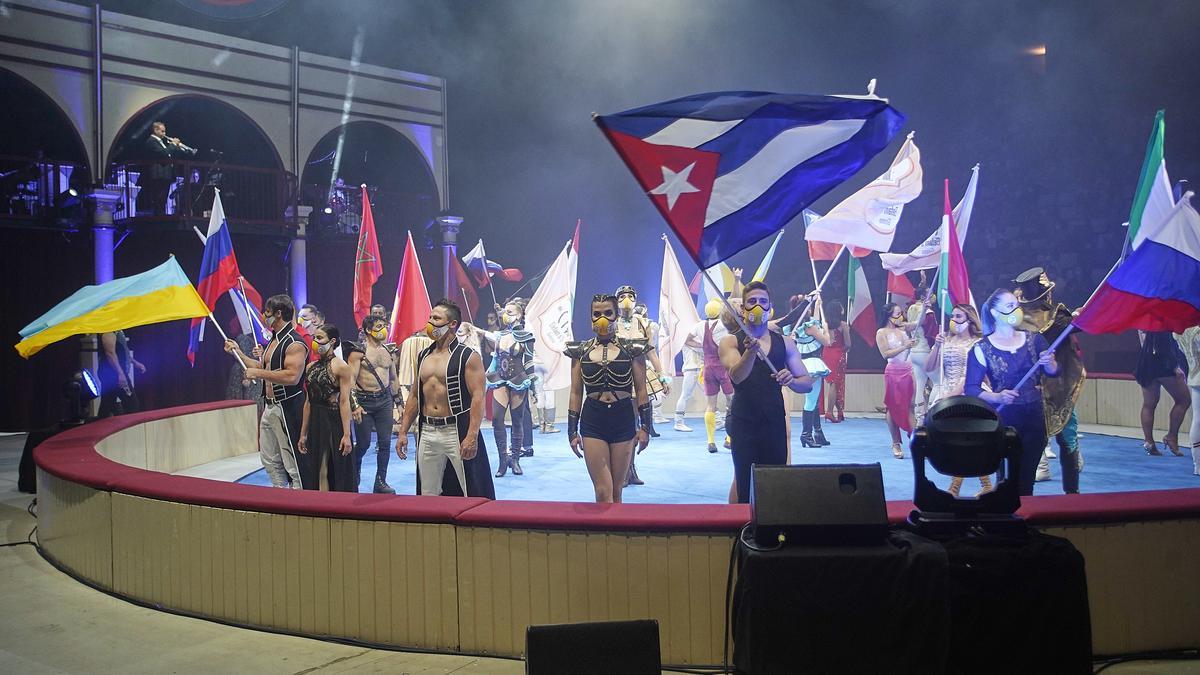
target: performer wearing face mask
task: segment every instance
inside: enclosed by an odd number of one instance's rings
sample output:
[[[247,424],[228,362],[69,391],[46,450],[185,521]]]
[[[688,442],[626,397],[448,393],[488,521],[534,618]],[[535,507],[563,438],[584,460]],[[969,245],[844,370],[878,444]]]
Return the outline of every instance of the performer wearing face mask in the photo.
[[[310,348],[298,338],[293,321],[295,308],[291,298],[286,295],[275,295],[266,300],[262,316],[264,325],[269,332],[267,348],[263,352],[256,346],[253,357],[245,355],[234,341],[226,340],[225,350],[241,360],[247,367],[245,378],[264,381],[263,394],[266,405],[259,424],[259,441],[260,457],[273,486],[301,489],[302,483],[296,456],[301,428],[305,396],[302,380]]]
[[[949,331],[938,335],[925,366],[927,373],[936,373],[941,368],[941,376],[936,378],[929,402],[930,408],[940,400],[963,393],[966,377],[967,359],[970,351],[982,337],[982,327],[976,310],[972,305],[964,303],[954,305],[950,316]],[[963,477],[953,477],[948,491],[956,497],[960,494]],[[978,495],[992,490],[990,476],[981,476],[980,481],[981,489]]]
[[[507,302],[501,310],[501,321],[504,327],[497,335],[495,351],[492,363],[487,372],[488,388],[494,392],[492,415],[492,425],[499,461],[495,477],[503,477],[510,467],[514,475],[524,475],[519,460],[524,437],[524,416],[534,376],[533,365],[534,338],[532,333],[524,329],[524,312],[526,301],[519,297]],[[511,445],[505,429],[506,411],[511,418]]]
[[[315,490],[319,489],[321,469],[326,464],[329,491],[358,492],[358,472],[351,442],[350,422],[351,414],[350,397],[352,376],[350,366],[337,356],[335,348],[340,341],[338,329],[331,324],[325,324],[314,331],[312,346],[319,359],[308,366],[305,378],[307,392],[298,444],[300,472],[304,489]]]
[[[1019,494],[1023,496],[1032,495],[1037,463],[1047,440],[1043,401],[1040,384],[1044,376],[1055,377],[1059,372],[1059,367],[1044,338],[1038,333],[1029,333],[1018,329],[1024,318],[1016,296],[1004,289],[996,289],[981,308],[985,337],[974,346],[968,359],[964,394],[977,396],[997,408],[1002,424],[1014,427],[1021,439],[1022,451],[1017,479]],[[1039,364],[1042,368],[1017,389],[1017,384],[1033,366]],[[982,385],[986,379],[992,391],[984,391]]]
[[[803,447],[819,447],[831,445],[822,430],[819,405],[823,380],[831,372],[823,358],[824,349],[833,342],[822,319],[823,315],[820,295],[815,295],[812,307],[812,317],[798,326],[793,336],[798,350],[808,371],[814,378],[814,386],[806,395],[803,409],[801,442]],[[797,308],[803,305],[798,299]]]
[[[364,336],[363,350],[354,351],[348,358],[354,376],[353,407],[356,464],[360,471],[362,460],[370,447],[372,435],[376,437],[376,474],[371,492],[385,494],[396,494],[386,480],[391,451],[390,447],[395,410],[399,397],[397,368],[391,352],[386,346],[388,327],[384,318],[368,314],[362,321],[360,328]]]
[[[575,456],[585,459],[597,503],[620,503],[635,440],[638,453],[647,447],[649,437],[647,428],[652,422],[652,410],[645,390],[644,361],[640,358],[649,347],[645,340],[629,340],[615,336],[614,326],[617,317],[616,298],[610,295],[594,295],[591,306],[592,327],[596,337],[582,342],[569,342],[564,353],[573,360],[571,393],[568,415],[568,439]]]
[[[616,289],[618,315],[616,325],[616,336],[628,340],[645,340],[648,347],[643,359],[646,365],[646,390],[652,400],[664,399],[670,392],[670,378],[664,375],[664,371],[653,342],[654,337],[650,322],[647,318],[636,313],[637,293],[633,286],[625,285]],[[643,485],[644,481],[640,479],[636,471],[636,457],[630,463],[627,484]],[[652,424],[647,430],[651,437],[659,436]]]
[[[904,312],[897,303],[887,303],[883,309],[883,323],[876,335],[877,349],[887,361],[884,372],[885,390],[884,402],[886,411],[885,418],[892,441],[892,451],[895,458],[904,459],[900,430],[911,433],[915,427],[913,407],[915,394],[915,386],[911,364],[908,359],[910,350],[918,343],[909,333]]]
[[[760,281],[752,281],[743,288],[742,311],[746,328],[723,338],[719,346],[721,362],[728,371],[734,385],[735,393],[727,423],[732,443],[737,501],[748,504],[751,465],[783,465],[787,456],[786,419],[787,413],[781,386],[798,393],[806,393],[813,388],[813,378],[806,370],[794,342],[768,329],[771,304],[767,285]],[[777,370],[772,374],[771,365]]]
[[[485,387],[482,361],[479,354],[458,340],[456,330],[461,322],[461,311],[458,305],[443,298],[433,306],[425,332],[433,343],[419,354],[417,366],[418,378],[402,414],[397,450],[402,457],[406,455],[408,430],[415,420],[417,424],[417,470],[418,494],[431,495],[496,497],[481,430]]]
[[[1083,460],[1078,443],[1078,422],[1075,406],[1087,377],[1081,350],[1075,337],[1071,335],[1056,347],[1055,356],[1061,370],[1059,377],[1044,382],[1042,391],[1048,436],[1053,436],[1057,442],[1063,474],[1064,492],[1078,493],[1078,474],[1082,467]],[[1063,304],[1053,302],[1052,293],[1055,286],[1041,267],[1034,267],[1017,276],[1014,294],[1020,302],[1024,315],[1021,330],[1040,333],[1048,343],[1053,343],[1073,319],[1071,310]],[[1050,480],[1051,474],[1047,455],[1043,452],[1035,477],[1037,481]]]

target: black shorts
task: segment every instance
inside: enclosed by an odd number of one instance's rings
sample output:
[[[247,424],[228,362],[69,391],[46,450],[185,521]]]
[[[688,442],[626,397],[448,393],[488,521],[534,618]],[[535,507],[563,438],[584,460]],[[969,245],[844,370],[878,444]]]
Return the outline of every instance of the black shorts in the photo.
[[[632,397],[615,401],[609,404],[589,397],[585,397],[580,417],[580,436],[587,438],[594,438],[610,443],[618,443],[628,441],[636,436],[636,414]]]

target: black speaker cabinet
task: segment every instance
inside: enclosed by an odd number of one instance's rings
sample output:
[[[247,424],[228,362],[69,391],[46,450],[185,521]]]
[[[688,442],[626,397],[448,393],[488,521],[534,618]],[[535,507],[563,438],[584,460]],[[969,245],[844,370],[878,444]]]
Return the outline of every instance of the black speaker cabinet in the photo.
[[[818,543],[831,544],[854,543],[874,544],[884,541],[887,530],[887,517],[880,463],[864,465],[753,466],[750,487],[750,507],[755,541],[759,546],[772,547],[785,543]]]
[[[626,675],[660,675],[661,663],[658,622],[654,620],[623,621],[529,626],[526,633],[526,675],[609,675],[615,673]]]

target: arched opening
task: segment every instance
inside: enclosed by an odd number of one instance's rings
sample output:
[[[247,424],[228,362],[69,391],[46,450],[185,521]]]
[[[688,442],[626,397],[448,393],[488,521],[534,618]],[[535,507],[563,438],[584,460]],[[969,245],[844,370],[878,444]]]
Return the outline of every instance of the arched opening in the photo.
[[[437,214],[439,204],[437,187],[426,161],[419,150],[400,132],[377,122],[355,121],[334,128],[319,140],[306,160],[301,177],[302,190],[301,203],[313,206],[309,230],[312,237],[356,233],[361,217],[361,184],[367,184],[371,192],[372,212],[380,238],[398,237],[410,227],[426,225]]]
[[[125,188],[133,207],[126,216],[183,219],[202,217],[211,208],[214,187],[221,189],[222,203],[228,219],[253,224],[280,224],[294,194],[294,179],[285,171],[280,156],[270,138],[254,120],[237,108],[216,98],[195,94],[184,94],[161,99],[143,108],[129,118],[116,135],[108,155],[108,181]],[[160,121],[166,124],[166,136],[177,138],[190,149],[174,149],[170,158],[155,152],[152,125]]]
[[[37,86],[11,70],[0,68],[0,91],[8,105],[0,106],[0,216],[34,220],[47,216],[62,201],[59,196],[73,189],[80,192],[92,183],[86,147],[75,126],[60,106]]]
[[[161,99],[139,110],[125,123],[115,137],[107,158],[111,165],[145,158],[147,141],[153,121],[163,121],[167,126],[167,135],[180,138],[186,144],[199,150],[195,156],[197,160],[215,159],[219,154],[222,161],[229,164],[268,169],[283,169],[283,163],[271,140],[255,121],[239,109],[218,99],[198,94],[182,94]]]

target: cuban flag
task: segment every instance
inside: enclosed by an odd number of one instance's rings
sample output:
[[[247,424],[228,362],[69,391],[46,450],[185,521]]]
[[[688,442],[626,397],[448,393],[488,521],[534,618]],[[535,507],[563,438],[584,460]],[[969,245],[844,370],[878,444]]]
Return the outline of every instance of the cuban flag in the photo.
[[[702,267],[709,268],[783,228],[813,202],[860,170],[869,160],[886,147],[905,121],[904,115],[873,94],[863,97],[741,92],[721,92],[695,95],[593,118],[694,260]]]
[[[211,312],[222,294],[238,287],[240,274],[221,201],[219,190],[215,190],[215,194],[206,236],[198,283],[195,288]],[[187,358],[194,366],[195,354],[202,337],[203,318],[192,319],[190,330]]]
[[[1149,198],[1151,202],[1164,202],[1170,207],[1158,219],[1143,218],[1132,243],[1133,249],[1105,279],[1073,323],[1077,327],[1089,333],[1113,333],[1133,329],[1180,332],[1191,326],[1200,325],[1200,216],[1190,202],[1193,192],[1187,193],[1175,204],[1164,163],[1158,172]]]

